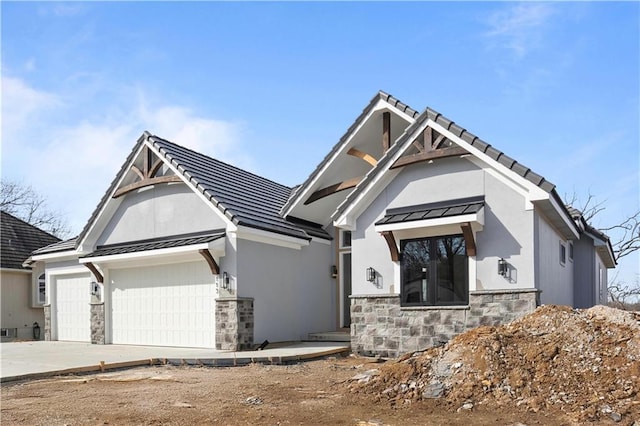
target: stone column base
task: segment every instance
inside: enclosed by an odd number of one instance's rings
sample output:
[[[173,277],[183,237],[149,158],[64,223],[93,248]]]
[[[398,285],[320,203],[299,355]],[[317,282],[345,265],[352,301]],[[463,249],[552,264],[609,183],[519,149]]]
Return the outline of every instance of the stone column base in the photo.
[[[91,303],[90,308],[91,336],[91,344],[105,344],[105,310],[104,303]]]
[[[51,325],[51,305],[45,305],[44,308],[44,340],[47,341],[51,341],[52,334]]]
[[[217,350],[227,350],[234,351],[252,349],[254,344],[254,298],[227,297],[216,299],[215,316],[216,323],[215,338]]]

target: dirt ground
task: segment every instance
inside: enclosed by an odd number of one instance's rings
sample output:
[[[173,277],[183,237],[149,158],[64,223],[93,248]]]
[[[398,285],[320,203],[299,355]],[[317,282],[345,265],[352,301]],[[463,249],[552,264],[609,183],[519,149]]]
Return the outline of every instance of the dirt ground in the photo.
[[[251,365],[242,367],[219,368],[158,366],[140,368],[102,374],[60,377],[28,382],[3,384],[1,392],[1,425],[21,424],[30,425],[176,424],[273,425],[296,424],[374,425],[472,424],[477,425],[551,424],[562,423],[554,412],[528,413],[522,410],[497,412],[477,410],[458,412],[445,401],[421,401],[398,407],[349,391],[348,384],[355,375],[382,365],[367,359],[350,357],[340,357],[284,366]]]
[[[407,354],[399,359],[386,361],[351,356],[330,358],[286,366],[254,365],[224,368],[155,366],[94,375],[70,376],[3,385],[1,391],[1,423],[34,425],[173,424],[275,425],[292,424],[371,425],[510,425],[613,424],[640,426],[640,314],[599,306],[584,311],[558,306],[542,306],[532,313],[507,325],[496,327],[481,327],[457,336],[443,347]]]

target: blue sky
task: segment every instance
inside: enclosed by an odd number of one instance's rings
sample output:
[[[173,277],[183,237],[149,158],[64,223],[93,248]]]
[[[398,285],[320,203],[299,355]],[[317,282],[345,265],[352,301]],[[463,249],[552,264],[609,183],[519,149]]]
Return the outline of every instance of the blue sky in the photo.
[[[65,212],[75,233],[79,232],[144,129],[290,186],[301,183],[342,135],[378,89],[386,91],[420,111],[429,105],[556,184],[560,195],[575,193],[583,199],[590,193],[608,205],[594,225],[604,227],[639,208],[640,118],[640,3],[526,3],[498,2],[320,3],[108,2],[104,3],[2,2],[2,177],[29,183],[46,195],[52,208]],[[620,278],[632,281],[639,270],[639,255],[623,261]]]

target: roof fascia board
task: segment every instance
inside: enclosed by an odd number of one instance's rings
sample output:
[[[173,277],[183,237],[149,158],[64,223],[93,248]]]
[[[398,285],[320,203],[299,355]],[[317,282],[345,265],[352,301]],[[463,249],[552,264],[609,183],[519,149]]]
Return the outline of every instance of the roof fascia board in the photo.
[[[156,146],[147,139],[145,142],[151,151],[159,158],[178,176],[182,179],[182,180],[206,205],[210,207],[215,214],[225,222],[227,233],[236,230],[236,224],[220,210],[220,208],[211,201],[215,198],[213,196],[207,197],[202,190],[199,189],[190,179],[186,177],[184,172],[180,170],[180,168],[174,165],[172,161],[167,158]]]
[[[553,192],[549,198],[549,201],[553,207],[556,212],[565,224],[571,231],[572,235],[576,238],[579,238],[580,236],[579,230],[575,222],[566,212],[566,208],[558,203],[555,196],[554,197]]]
[[[318,243],[331,246],[330,245],[332,244],[332,240],[329,240],[321,238],[316,237],[312,237],[311,240],[311,242],[316,243]]]
[[[593,239],[595,247],[605,247],[607,252],[608,259],[603,258],[598,250],[596,250],[596,254],[601,257],[603,261],[608,268],[614,268],[617,264],[610,241],[606,241],[602,239],[598,236],[588,231],[583,231],[586,235]]]
[[[235,235],[238,239],[242,239],[277,246],[295,249],[299,250],[310,244],[309,240],[293,237],[287,235],[270,232],[240,225],[235,231],[228,231]]]
[[[45,262],[54,260],[57,261],[71,260],[77,258],[81,253],[77,250],[70,250],[68,251],[64,251],[46,254],[32,256],[31,260],[35,262],[38,261],[45,261]]]
[[[422,220],[379,225],[375,225],[376,232],[395,231],[420,228],[429,228],[439,226],[453,225],[468,222],[476,225],[475,230],[480,230],[484,225],[484,207],[477,212],[477,213],[439,218]]]
[[[346,137],[340,146],[318,172],[314,174],[309,182],[304,184],[296,194],[293,200],[287,208],[282,213],[283,217],[291,215],[295,208],[315,190],[317,184],[334,162],[348,150],[348,147],[353,138],[364,126],[371,118],[373,114],[381,110],[389,109],[409,123],[409,125],[413,123],[415,119],[386,100],[382,98],[378,98],[376,102],[370,107],[370,110],[354,129]]]

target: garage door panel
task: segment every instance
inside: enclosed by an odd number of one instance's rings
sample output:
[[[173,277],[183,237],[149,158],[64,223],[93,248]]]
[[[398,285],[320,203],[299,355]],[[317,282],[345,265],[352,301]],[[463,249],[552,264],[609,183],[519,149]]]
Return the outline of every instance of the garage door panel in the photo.
[[[86,274],[81,274],[77,275],[56,277],[56,309],[57,331],[57,339],[63,341],[74,341],[89,342],[91,337],[90,324],[90,275]]]
[[[112,286],[112,343],[215,348],[215,300],[216,296],[215,279],[205,262],[191,262],[193,263],[176,264],[130,269],[110,270],[110,279]]]

